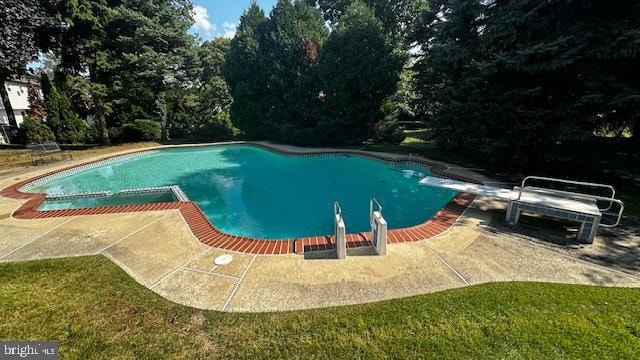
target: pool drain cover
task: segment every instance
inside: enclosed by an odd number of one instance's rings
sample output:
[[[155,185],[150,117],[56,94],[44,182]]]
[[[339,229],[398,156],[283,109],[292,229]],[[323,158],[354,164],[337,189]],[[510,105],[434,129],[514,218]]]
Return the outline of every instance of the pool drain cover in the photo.
[[[215,258],[214,263],[216,265],[226,265],[230,263],[233,259],[232,255],[226,254],[224,255],[222,255]]]

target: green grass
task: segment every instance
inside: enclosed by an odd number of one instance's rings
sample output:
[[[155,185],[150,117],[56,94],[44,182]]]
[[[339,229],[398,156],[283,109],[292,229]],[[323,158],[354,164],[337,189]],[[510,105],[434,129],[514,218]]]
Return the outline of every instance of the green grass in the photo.
[[[120,269],[102,256],[0,264],[0,339],[54,339],[60,341],[62,358],[305,358],[448,358],[452,359],[519,358],[637,358],[640,353],[640,289],[608,288],[585,286],[518,282],[486,284],[421,296],[364,305],[282,313],[238,314],[199,310],[171,303],[136,283]]]

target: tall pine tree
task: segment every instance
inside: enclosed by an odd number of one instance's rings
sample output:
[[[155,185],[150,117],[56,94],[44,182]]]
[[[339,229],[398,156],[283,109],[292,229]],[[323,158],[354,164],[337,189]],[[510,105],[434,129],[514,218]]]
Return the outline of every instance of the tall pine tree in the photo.
[[[383,101],[395,91],[405,59],[404,55],[396,49],[384,31],[382,22],[376,18],[372,10],[361,1],[356,1],[348,8],[335,29],[320,52],[319,62],[315,71],[317,90],[311,93],[318,105],[319,113],[309,115],[317,119],[313,140],[325,144],[355,144],[360,143],[372,135],[373,125],[383,118],[381,108]]]
[[[423,14],[422,24],[414,39],[421,45],[425,55],[416,64],[417,82],[424,114],[430,118],[429,125],[436,140],[447,147],[467,150],[497,161],[506,160],[521,164],[533,161],[542,163],[567,156],[567,148],[577,149],[601,130],[615,133],[627,128],[637,126],[640,115],[640,73],[634,69],[640,61],[640,2],[622,2],[615,5],[598,0],[580,1],[539,1],[527,0],[496,2],[433,0],[431,10]]]
[[[57,142],[65,144],[80,144],[86,142],[87,124],[74,111],[70,101],[64,93],[60,92],[54,84],[49,79],[47,75],[42,74],[41,84],[44,94],[47,113],[46,124],[52,130],[55,135]]]
[[[299,138],[301,132],[305,127],[299,112],[300,103],[305,96],[306,87],[302,83],[309,70],[316,64],[319,50],[328,34],[328,30],[325,26],[319,11],[302,1],[278,0],[267,20],[254,2],[243,15],[236,36],[233,40],[225,64],[225,76],[229,85],[234,102],[231,111],[234,122],[251,138],[267,138],[287,142]]]
[[[232,40],[224,61],[223,73],[233,100],[230,112],[234,123],[243,130],[247,138],[256,139],[264,137],[263,97],[266,93],[266,79],[262,78],[259,66],[259,34],[266,19],[264,13],[254,1],[241,17],[235,36]]]

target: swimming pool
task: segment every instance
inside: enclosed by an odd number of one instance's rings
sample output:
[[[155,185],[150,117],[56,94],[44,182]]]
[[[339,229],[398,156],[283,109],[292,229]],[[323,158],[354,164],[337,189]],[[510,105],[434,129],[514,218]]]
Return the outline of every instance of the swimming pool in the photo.
[[[430,173],[429,169],[420,165],[387,163],[376,159],[355,155],[325,154],[321,156],[290,156],[248,145],[221,145],[164,149],[87,169],[76,173],[42,182],[27,191],[54,195],[106,191],[117,192],[127,189],[178,185],[218,229],[231,235],[267,239],[282,239],[331,234],[333,227],[332,204],[337,200],[342,208],[348,233],[369,231],[369,199],[375,196],[384,208],[384,214],[390,229],[403,228],[419,224],[430,218],[454,197],[456,192],[419,185],[419,180]],[[82,206],[70,200],[66,206],[72,208]]]

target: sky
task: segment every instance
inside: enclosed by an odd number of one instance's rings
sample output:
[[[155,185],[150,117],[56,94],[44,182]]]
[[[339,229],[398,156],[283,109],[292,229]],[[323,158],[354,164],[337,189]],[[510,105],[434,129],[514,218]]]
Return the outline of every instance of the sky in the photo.
[[[194,7],[194,24],[190,30],[191,33],[199,35],[204,40],[208,40],[213,38],[222,36],[231,38],[235,33],[235,29],[243,12],[250,4],[252,0],[192,0]],[[276,0],[257,0],[258,5],[268,14],[276,2]]]

